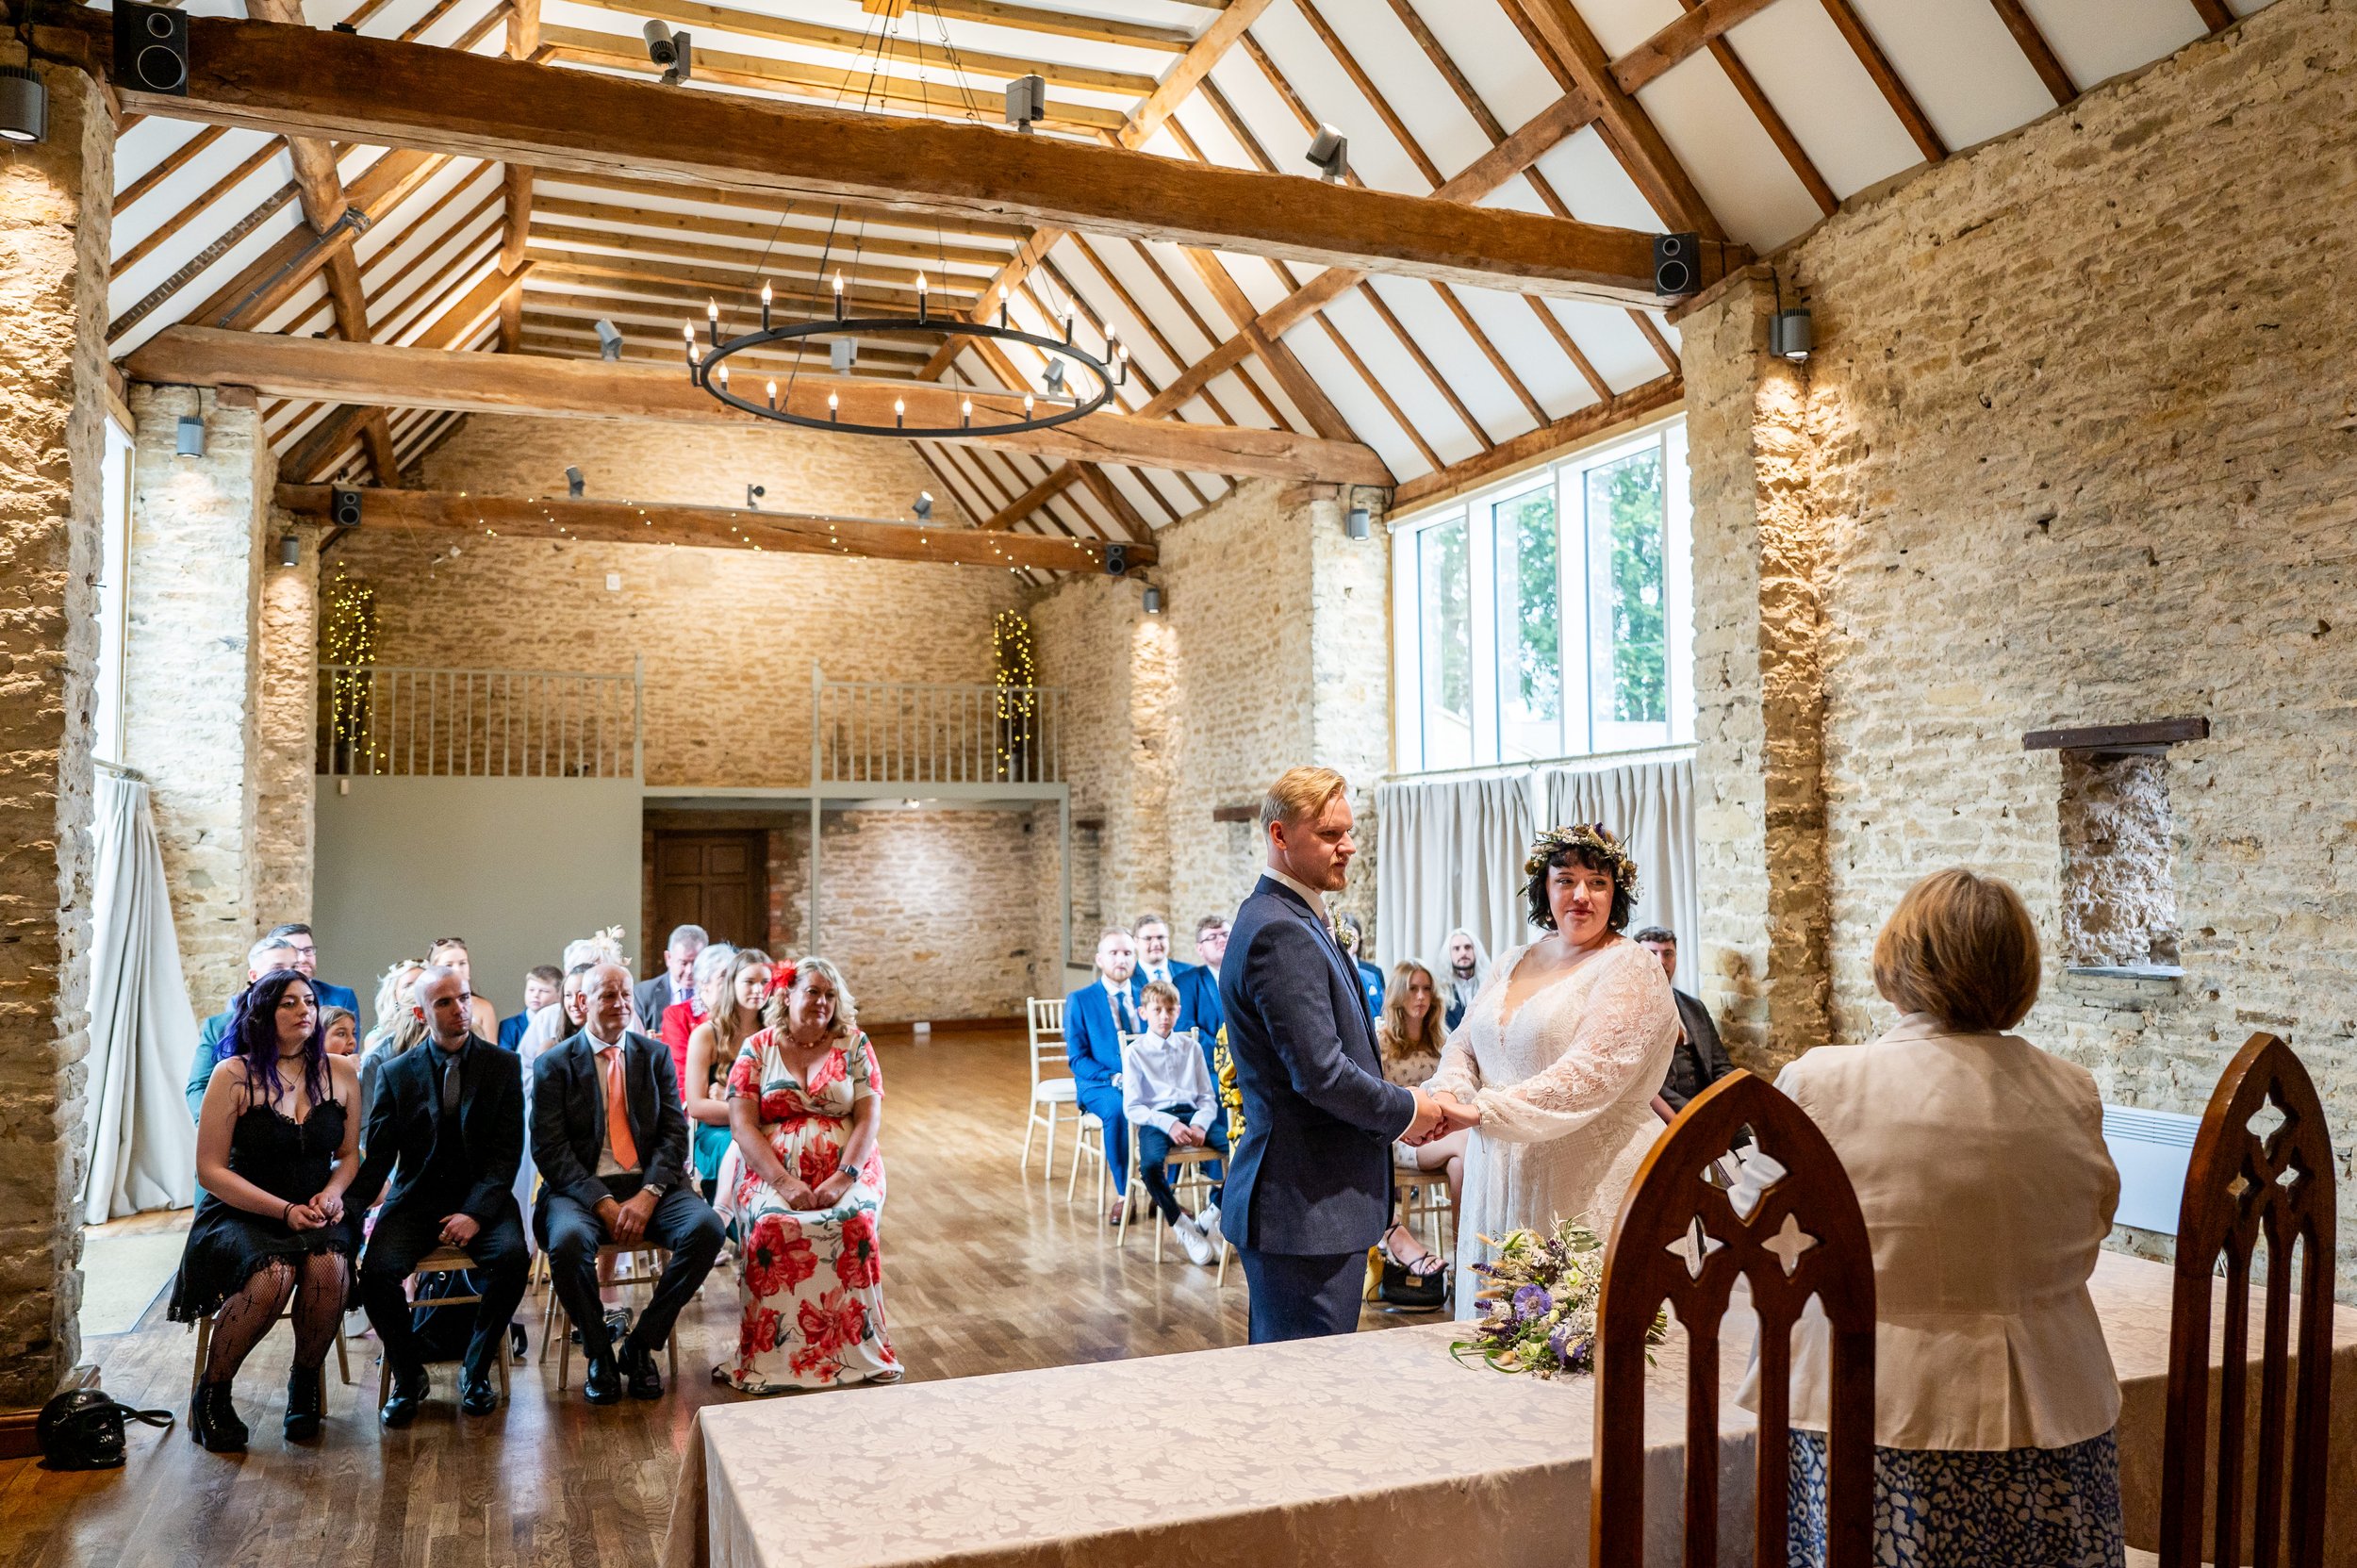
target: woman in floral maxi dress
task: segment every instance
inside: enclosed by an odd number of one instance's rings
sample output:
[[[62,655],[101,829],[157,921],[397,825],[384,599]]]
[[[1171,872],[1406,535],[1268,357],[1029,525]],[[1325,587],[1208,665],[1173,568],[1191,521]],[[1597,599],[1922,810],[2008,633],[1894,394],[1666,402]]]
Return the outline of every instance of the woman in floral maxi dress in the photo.
[[[855,1024],[855,1004],[834,965],[807,956],[785,969],[764,1015],[768,1027],[744,1042],[728,1081],[732,1131],[746,1170],[734,1197],[744,1239],[739,1275],[743,1315],[736,1357],[717,1370],[718,1378],[750,1394],[896,1380],[903,1374],[888,1341],[882,1293],[878,1221],[884,1196],[884,1174],[878,1145],[882,1090],[872,1045]]]

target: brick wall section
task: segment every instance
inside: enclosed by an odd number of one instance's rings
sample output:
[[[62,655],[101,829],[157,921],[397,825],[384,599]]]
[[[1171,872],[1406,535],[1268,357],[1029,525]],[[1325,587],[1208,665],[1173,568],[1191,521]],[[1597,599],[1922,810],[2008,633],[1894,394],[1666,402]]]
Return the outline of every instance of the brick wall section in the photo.
[[[2050,961],[2047,994],[2021,1032],[2094,1070],[2107,1100],[2187,1113],[2201,1109],[2225,1061],[2254,1029],[2289,1037],[2319,1084],[2342,1147],[2342,1297],[2357,1297],[2357,1197],[2347,1156],[2357,1116],[2357,834],[2343,784],[2357,755],[2347,706],[2357,670],[2348,603],[2357,445],[2357,303],[2332,261],[2357,244],[2357,30],[2335,0],[2282,0],[2221,36],[1842,211],[1786,258],[1815,308],[1820,347],[1807,371],[1813,506],[1826,521],[1823,641],[1832,1038],[1856,1041],[1892,1020],[1872,988],[1867,955],[1875,928],[1912,879],[1963,863],[2012,879],[2038,916]],[[2170,751],[2173,856],[2184,979],[2101,981],[2061,972],[2059,758],[2019,748],[2031,728],[2206,713],[2213,738]],[[1719,516],[1706,543],[1703,478],[1740,460],[1742,357],[1759,331],[1754,302],[1738,294],[1688,317],[1684,355],[1695,401],[1698,602],[1713,552],[1741,549],[1740,530]],[[1709,868],[1754,853],[1741,812],[1705,812],[1706,908],[1728,885]],[[1719,789],[1730,750],[1722,738],[1701,764]]]
[[[313,778],[317,692],[316,650],[320,569],[317,533],[306,527],[294,530],[301,549],[301,564],[290,569],[278,564],[278,541],[288,526],[282,514],[273,518],[265,536],[268,562],[261,573],[258,625],[260,674],[255,837],[255,916],[261,930],[284,921],[307,921],[310,914],[314,840]]]
[[[694,549],[658,549],[490,537],[452,543],[364,528],[339,546],[329,568],[366,579],[377,589],[380,663],[444,668],[628,670],[635,653],[647,662],[646,775],[652,784],[801,784],[808,782],[811,660],[821,659],[831,679],[985,684],[993,679],[990,618],[1018,598],[1014,575],[987,569]],[[938,486],[903,443],[798,433],[478,417],[424,463],[428,487],[498,494],[563,494],[566,463],[583,465],[590,496],[741,506],[747,482],[765,483],[770,509],[900,516],[921,485]],[[620,574],[620,591],[605,588],[608,573]]]
[[[186,978],[199,1017],[216,1010],[244,983],[246,951],[257,932],[257,796],[261,667],[258,654],[266,502],[275,472],[255,408],[228,406],[208,390],[134,385],[135,442],[124,673],[125,755],[148,776]],[[206,421],[205,455],[177,457],[176,420],[193,413]]]
[[[86,1070],[93,769],[89,737],[99,644],[94,585],[99,574],[104,444],[103,361],[113,150],[113,126],[88,76],[41,65],[50,103],[49,140],[30,146],[0,144],[0,1186],[10,1197],[0,1215],[0,1409],[40,1405],[78,1360],[79,1236],[77,1207]]]

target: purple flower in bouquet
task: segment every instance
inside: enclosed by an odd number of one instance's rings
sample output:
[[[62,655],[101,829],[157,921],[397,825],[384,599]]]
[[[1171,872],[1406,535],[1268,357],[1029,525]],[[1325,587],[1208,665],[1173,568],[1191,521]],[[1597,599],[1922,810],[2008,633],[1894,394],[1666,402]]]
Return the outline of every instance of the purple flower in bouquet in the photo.
[[[1584,1371],[1593,1340],[1582,1334],[1569,1323],[1557,1328],[1549,1336],[1547,1342],[1548,1349],[1558,1362],[1566,1370]]]
[[[1544,1287],[1535,1284],[1526,1284],[1516,1290],[1513,1298],[1513,1314],[1519,1321],[1528,1321],[1544,1315],[1553,1309],[1553,1298]]]

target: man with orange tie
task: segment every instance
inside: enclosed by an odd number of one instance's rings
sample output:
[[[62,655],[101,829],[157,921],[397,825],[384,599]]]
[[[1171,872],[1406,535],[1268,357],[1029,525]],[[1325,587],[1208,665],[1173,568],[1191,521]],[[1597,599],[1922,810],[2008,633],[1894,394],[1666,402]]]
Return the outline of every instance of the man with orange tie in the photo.
[[[544,1184],[535,1209],[535,1230],[549,1257],[553,1287],[580,1338],[585,1361],[585,1395],[592,1405],[617,1402],[625,1380],[634,1398],[653,1399],[663,1391],[653,1353],[667,1344],[673,1323],[716,1262],[724,1239],[723,1224],[687,1179],[688,1128],[669,1051],[663,1044],[631,1029],[632,982],[621,966],[603,963],[582,978],[586,1019],[580,1032],[535,1060],[531,1131],[534,1160]],[[596,1264],[601,1245],[668,1248],[670,1256],[649,1301],[620,1345],[611,1343],[599,1296]]]

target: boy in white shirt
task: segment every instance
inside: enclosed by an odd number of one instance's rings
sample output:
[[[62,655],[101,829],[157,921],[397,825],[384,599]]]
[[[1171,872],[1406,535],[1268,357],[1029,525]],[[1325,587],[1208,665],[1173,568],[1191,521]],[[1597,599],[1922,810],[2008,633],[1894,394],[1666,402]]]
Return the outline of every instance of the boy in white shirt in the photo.
[[[1146,1032],[1126,1037],[1122,1045],[1124,1117],[1136,1131],[1139,1172],[1153,1204],[1193,1263],[1209,1265],[1218,1256],[1217,1203],[1208,1204],[1199,1216],[1185,1215],[1172,1192],[1164,1164],[1173,1147],[1210,1147],[1225,1156],[1228,1150],[1225,1119],[1206,1068],[1203,1048],[1192,1031],[1173,1033],[1181,1000],[1172,982],[1156,980],[1144,987],[1138,1005]]]

